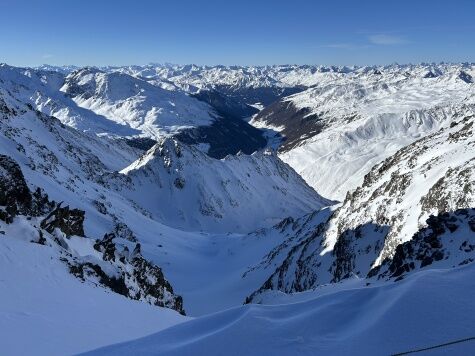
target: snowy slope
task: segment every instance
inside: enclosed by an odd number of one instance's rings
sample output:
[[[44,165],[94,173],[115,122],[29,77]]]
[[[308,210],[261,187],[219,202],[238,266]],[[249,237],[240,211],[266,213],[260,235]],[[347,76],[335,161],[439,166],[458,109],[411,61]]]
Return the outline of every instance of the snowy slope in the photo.
[[[341,206],[322,223],[312,222],[313,228],[305,227],[306,220],[300,219],[288,224],[295,232],[287,238],[280,249],[268,257],[269,262],[282,261],[257,293],[271,288],[289,292],[306,290],[322,284],[332,283],[355,276],[362,278],[376,275],[380,263],[390,264],[393,257],[398,256],[399,264],[408,266],[406,272],[417,270],[443,258],[447,268],[470,262],[473,257],[473,250],[469,247],[475,243],[471,214],[465,215],[464,210],[475,207],[474,166],[475,150],[473,128],[475,116],[461,116],[451,125],[404,148],[371,169],[364,179],[364,183],[353,192],[348,194]],[[432,250],[421,244],[421,252],[416,254],[397,252],[401,243],[419,239],[427,235],[428,242],[435,238],[434,244],[428,243]],[[290,227],[286,227],[280,234],[287,234]],[[415,244],[407,249],[419,249]],[[459,249],[464,252],[455,253]],[[422,263],[427,256],[427,261]]]
[[[121,193],[149,211],[158,220],[170,226],[186,229],[220,232],[247,232],[262,227],[269,226],[288,216],[298,216],[333,203],[321,197],[314,191],[289,167],[270,151],[246,155],[229,156],[221,160],[210,158],[199,150],[172,139],[165,139],[149,150],[144,156],[121,171],[130,181],[134,190],[121,189]]]
[[[246,305],[180,324],[144,338],[92,351],[86,355],[183,355],[196,354],[219,355],[260,355],[264,354],[283,355],[307,355],[324,354],[347,355],[371,355],[392,354],[436,345],[473,336],[471,332],[475,313],[473,293],[466,293],[475,289],[473,278],[474,264],[466,267],[448,271],[433,270],[419,273],[400,283],[366,287],[357,281],[333,290],[331,285],[321,297],[317,292],[285,298],[285,304],[271,305]],[[432,350],[430,355],[447,354],[471,354],[475,348],[475,340],[448,346],[439,350]],[[267,298],[266,303],[273,302]]]
[[[177,132],[185,128],[208,125],[213,122],[217,115],[210,106],[180,91],[169,91],[134,77],[121,73],[106,73],[94,68],[84,68],[71,73],[65,79],[64,84],[60,90],[70,96],[78,106],[89,110],[121,125],[127,126],[155,139]]]
[[[351,230],[370,222],[380,226],[389,226],[390,230],[376,262],[393,254],[395,245],[408,240],[423,226],[430,215],[453,211],[457,209],[470,208],[475,205],[475,136],[473,130],[475,116],[459,116],[451,125],[404,148],[374,167],[364,178],[364,183],[352,193],[348,194],[343,204],[331,221],[325,240],[326,247],[332,249],[337,239],[337,235],[346,230]]]
[[[161,308],[137,301],[133,301],[122,296],[90,284],[82,283],[69,273],[66,265],[58,260],[57,252],[49,247],[18,240],[18,234],[26,238],[24,231],[18,230],[15,236],[3,236],[0,240],[0,284],[3,290],[0,306],[0,328],[2,332],[2,355],[58,355],[73,354],[109,344],[143,336],[186,320],[187,318],[170,309]]]
[[[18,68],[2,64],[0,68],[0,82],[3,88],[10,90],[11,94],[25,102],[29,102],[37,109],[49,115],[53,115],[69,126],[82,130],[96,133],[123,136],[144,135],[155,138],[174,133],[187,128],[211,124],[218,116],[214,109],[205,103],[182,92],[166,90],[138,78],[116,72],[108,73],[89,67],[75,70],[67,75],[63,72]]]
[[[172,135],[189,144],[196,144],[213,157],[222,158],[228,154],[236,154],[239,150],[249,154],[267,146],[261,132],[242,119],[251,108],[234,100],[228,96],[220,94],[211,97],[206,94],[190,95],[182,90],[165,87],[158,81],[153,82],[116,71],[105,72],[95,68],[88,67],[68,72],[68,68],[57,69],[46,66],[36,69],[11,67],[2,63],[0,67],[0,85],[17,99],[25,103],[29,103],[36,109],[48,115],[55,116],[63,123],[79,130],[103,136],[125,138],[133,145],[139,136],[143,143]],[[154,143],[144,146],[150,148]]]
[[[363,68],[347,73],[320,73],[318,81],[310,88],[300,93],[285,98],[261,111],[251,122],[258,127],[278,128],[279,134],[286,137],[280,155],[282,159],[293,167],[313,187],[322,194],[334,199],[343,199],[347,191],[357,187],[371,167],[406,145],[449,124],[461,112],[472,112],[475,98],[474,67],[468,64],[440,65],[396,66],[373,68]],[[427,77],[427,73],[435,73],[433,78]]]
[[[130,254],[126,248],[119,250],[113,240],[118,236],[110,234],[97,241],[84,236],[84,211],[70,208],[49,200],[41,189],[30,192],[19,166],[9,157],[0,154],[0,271],[0,279],[3,291],[0,305],[0,325],[3,335],[2,354],[11,355],[20,354],[24,355],[43,354],[54,355],[75,353],[116,340],[130,339],[185,320],[174,311],[157,307],[162,305],[182,312],[181,305],[182,299],[176,296],[160,270],[141,256],[139,244]],[[29,334],[27,343],[24,339],[25,333]]]
[[[79,107],[73,100],[60,90],[64,83],[66,74],[64,72],[36,70],[27,68],[21,68],[9,66],[5,64],[0,64],[0,85],[3,91],[8,91],[9,95],[25,104],[28,103],[36,109],[48,115],[55,116],[63,123],[79,130],[99,134],[107,134],[124,136],[137,135],[141,132],[134,129],[129,126],[118,124],[114,121],[101,115],[97,115],[92,111]]]

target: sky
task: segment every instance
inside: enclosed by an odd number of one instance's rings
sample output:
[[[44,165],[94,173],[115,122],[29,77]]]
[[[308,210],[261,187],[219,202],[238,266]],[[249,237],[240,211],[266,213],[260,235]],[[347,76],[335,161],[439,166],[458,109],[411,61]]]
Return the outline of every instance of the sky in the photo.
[[[475,0],[323,0],[252,0],[191,1],[187,0],[80,0],[0,0],[0,62],[21,66],[34,66],[42,64],[63,65],[120,65],[153,63],[247,65],[290,64],[356,65],[433,62],[475,62]]]

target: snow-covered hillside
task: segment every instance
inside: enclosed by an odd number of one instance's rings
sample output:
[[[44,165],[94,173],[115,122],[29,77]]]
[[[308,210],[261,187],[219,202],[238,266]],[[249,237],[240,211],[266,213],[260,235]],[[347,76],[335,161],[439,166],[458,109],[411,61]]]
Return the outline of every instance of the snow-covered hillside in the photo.
[[[95,286],[91,283],[82,283],[69,272],[67,266],[58,259],[58,252],[54,249],[25,241],[19,241],[18,236],[27,237],[24,229],[17,229],[13,235],[4,235],[0,240],[0,276],[2,292],[0,307],[0,328],[2,332],[2,355],[57,355],[74,354],[110,344],[138,338],[184,321],[189,319],[170,309],[157,307],[143,302],[128,299],[123,296]]]
[[[5,337],[2,344],[2,353],[7,355],[24,354],[60,354],[83,351],[96,346],[141,335],[145,332],[173,325],[186,319],[180,316],[176,312],[158,307],[166,307],[183,313],[181,297],[177,296],[159,268],[142,257],[139,243],[130,253],[127,246],[119,250],[113,240],[119,237],[114,233],[105,235],[103,239],[95,240],[84,236],[85,211],[70,208],[53,201],[39,188],[31,193],[17,162],[6,156],[0,154],[0,270],[3,292],[0,309],[2,333]],[[119,320],[99,336],[97,331],[120,315],[130,323],[126,328]],[[27,329],[33,332],[28,342],[19,342],[19,338]],[[122,311],[118,315],[117,308]]]
[[[68,72],[68,68],[53,68],[46,66],[37,69],[13,67],[3,64],[0,67],[0,82],[3,88],[20,101],[31,104],[34,108],[48,115],[55,116],[63,123],[79,130],[99,135],[126,139],[132,146],[140,136],[143,148],[150,148],[155,140],[164,137],[174,136],[186,143],[196,145],[213,157],[222,158],[229,154],[235,154],[240,151],[250,154],[267,146],[261,131],[248,124],[242,117],[251,115],[248,111],[252,108],[225,95],[208,91],[192,95],[180,89],[164,87],[160,82],[147,80],[117,71],[106,72],[96,68],[87,67]],[[147,138],[150,143],[143,145]]]
[[[332,204],[332,202],[321,197],[311,188],[287,165],[282,162],[271,150],[250,155],[229,156],[221,160],[209,157],[198,149],[183,144],[174,139],[164,139],[158,143],[139,159],[121,171],[132,185],[131,189],[121,188],[121,193],[152,213],[155,218],[170,226],[187,229],[220,232],[247,232],[257,228],[269,226],[288,216],[299,216],[306,213]]]
[[[225,355],[312,355],[319,354],[342,355],[388,355],[426,348],[469,338],[473,338],[472,329],[475,313],[475,305],[471,291],[475,289],[474,264],[449,271],[432,270],[419,273],[398,284],[366,286],[357,279],[344,286],[328,286],[315,291],[293,295],[271,294],[261,301],[264,305],[245,305],[190,321],[137,340],[107,347],[86,353],[86,355],[187,355],[192,354]],[[475,348],[475,340],[469,339],[462,342],[431,350],[426,354],[435,355],[470,355]]]
[[[343,203],[327,220],[314,222],[305,218],[289,222],[280,233],[287,236],[291,228],[293,232],[274,253],[267,256],[268,263],[281,261],[283,254],[285,258],[257,294],[268,289],[276,289],[288,292],[306,290],[322,284],[337,282],[355,276],[362,278],[375,276],[381,263],[407,265],[407,272],[427,266],[444,258],[444,267],[449,268],[473,260],[475,239],[473,211],[469,210],[475,206],[475,185],[474,165],[475,149],[473,128],[475,116],[463,116],[453,121],[452,125],[407,146],[374,167],[364,178],[364,183],[353,192],[348,193]],[[413,255],[411,251],[418,249],[416,245],[408,245],[409,252],[397,251],[402,242],[422,240],[428,242],[428,246],[422,245],[420,252]],[[412,261],[404,261],[410,258],[421,261],[416,264]],[[391,261],[397,254],[399,262]],[[460,249],[461,253],[450,252]],[[250,299],[255,299],[256,293]]]
[[[129,75],[115,72],[107,73],[94,68],[85,68],[73,72],[66,77],[64,84],[60,90],[73,99],[76,104],[121,125],[129,127],[155,139],[175,133],[186,128],[209,125],[213,122],[217,115],[210,106],[180,91],[174,91],[166,90]]]
[[[319,72],[319,80],[310,88],[300,93],[285,98],[261,111],[253,121],[256,126],[274,129],[285,137],[280,156],[303,176],[306,181],[320,193],[334,199],[343,199],[347,191],[356,188],[373,165],[394,153],[400,148],[451,123],[459,114],[472,112],[475,99],[475,85],[472,78],[475,74],[475,67],[467,64],[456,65],[438,65],[394,66],[374,68],[362,68],[346,73]]]

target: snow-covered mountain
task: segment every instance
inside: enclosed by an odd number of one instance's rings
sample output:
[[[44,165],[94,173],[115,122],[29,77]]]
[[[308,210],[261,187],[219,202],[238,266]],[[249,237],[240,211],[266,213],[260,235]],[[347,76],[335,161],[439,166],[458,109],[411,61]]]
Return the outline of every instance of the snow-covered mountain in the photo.
[[[217,115],[208,105],[180,91],[169,91],[132,76],[118,72],[106,73],[96,68],[85,68],[73,72],[69,74],[60,90],[73,99],[76,104],[123,126],[129,127],[155,139],[175,133],[186,128],[210,125],[215,119]]]
[[[383,263],[394,274],[397,265],[407,265],[406,273],[433,264],[448,268],[473,261],[475,237],[473,210],[475,203],[475,148],[473,128],[475,116],[462,116],[455,119],[450,127],[444,128],[401,149],[382,162],[374,166],[364,178],[364,183],[353,192],[349,192],[343,203],[322,223],[321,213],[310,219],[306,217],[286,222],[281,230],[270,229],[268,235],[278,234],[289,236],[273,253],[266,256],[266,265],[279,264],[273,274],[263,285],[257,294],[268,289],[276,289],[289,292],[306,290],[323,284],[336,282],[355,276],[361,278],[377,276]],[[443,264],[434,263],[443,259]],[[256,298],[255,293],[249,300]],[[260,269],[263,265],[254,267]]]
[[[300,93],[284,98],[261,111],[253,120],[254,125],[271,129],[286,137],[280,149],[282,159],[293,167],[313,187],[322,194],[334,199],[343,199],[347,191],[356,188],[362,181],[363,177],[374,165],[403,147],[420,138],[450,124],[462,112],[472,112],[475,99],[475,85],[472,78],[475,74],[475,67],[469,64],[449,65],[394,66],[374,68],[360,68],[350,72],[341,73],[327,72],[318,74],[319,80],[310,88]]]
[[[121,188],[122,194],[134,201],[151,213],[158,220],[170,226],[187,229],[220,232],[247,232],[260,227],[270,226],[287,216],[297,216],[332,204],[332,202],[321,197],[302,180],[289,166],[285,164],[271,151],[267,151],[246,155],[229,156],[221,160],[211,158],[196,148],[185,145],[174,139],[163,139],[136,161],[121,171],[130,183],[131,189]],[[272,195],[272,203],[268,200]]]
[[[130,204],[141,214],[154,216],[156,220],[175,227],[215,231],[238,231],[245,232],[268,225],[289,215],[300,215],[331,203],[318,195],[289,167],[269,152],[229,157],[223,160],[214,159],[201,152],[200,148],[190,147],[173,139],[166,139],[145,153],[128,145],[124,141],[82,132],[61,124],[58,120],[35,110],[28,97],[22,95],[23,85],[16,91],[8,82],[6,88],[0,88],[3,118],[0,124],[3,152],[19,162],[29,183],[43,188],[58,201],[76,202],[77,207],[86,211],[92,207],[91,217],[98,220],[85,227],[104,235],[108,230],[98,229],[106,220],[110,230],[117,223],[126,221]],[[273,204],[268,203],[269,196],[273,196]]]
[[[197,145],[212,156],[221,158],[229,154],[235,154],[240,151],[251,153],[264,147],[266,143],[261,132],[236,116],[217,102],[206,100],[199,95],[195,97],[181,90],[172,90],[164,89],[156,83],[152,84],[148,81],[119,72],[105,72],[96,68],[87,67],[70,72],[62,71],[46,71],[42,69],[18,68],[2,64],[0,68],[0,82],[3,88],[25,103],[29,103],[36,109],[48,115],[54,116],[67,125],[82,131],[118,138],[125,138],[133,144],[138,137],[156,140],[162,137],[176,136],[184,142]],[[153,143],[144,146],[149,149]],[[207,101],[216,106],[209,105]]]
[[[347,353],[358,349],[361,354],[395,353],[470,337],[464,334],[473,323],[473,304],[471,279],[475,257],[475,147],[473,127],[475,119],[474,66],[470,64],[430,64],[375,67],[278,66],[250,67],[153,65],[89,68],[43,66],[35,69],[0,65],[0,283],[9,289],[0,302],[0,325],[7,340],[3,350],[8,354],[72,354],[157,333],[144,339],[97,350],[92,354],[173,354],[206,353],[284,354]],[[33,333],[32,344],[15,342],[26,331]]]

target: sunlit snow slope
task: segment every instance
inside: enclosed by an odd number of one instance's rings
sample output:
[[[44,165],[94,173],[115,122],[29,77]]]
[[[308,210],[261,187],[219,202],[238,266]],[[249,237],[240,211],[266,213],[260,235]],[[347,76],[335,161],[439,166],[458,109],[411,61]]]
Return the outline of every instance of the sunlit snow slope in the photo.
[[[246,305],[187,322],[141,339],[100,349],[87,353],[87,355],[184,355],[195,354],[218,355],[260,355],[264,354],[283,355],[309,355],[322,354],[345,355],[387,355],[441,344],[474,336],[470,331],[475,320],[475,304],[472,291],[475,287],[473,277],[474,265],[449,271],[433,270],[419,273],[400,283],[366,287],[357,281],[340,288],[329,285],[325,291],[308,292],[284,298],[271,295],[264,302],[277,305]],[[475,339],[467,342],[447,346],[441,349],[431,350],[430,355],[459,354],[471,354],[475,348]]]
[[[320,193],[334,199],[342,200],[347,191],[356,188],[372,166],[406,145],[451,123],[454,118],[464,111],[473,112],[473,108],[464,107],[474,103],[475,85],[472,78],[475,72],[472,65],[438,65],[396,66],[375,68],[362,68],[345,73],[324,72],[318,74],[318,79],[312,87],[300,93],[285,98],[261,111],[253,121],[259,127],[279,128],[280,134],[285,137],[280,156],[303,176],[306,181]]]

